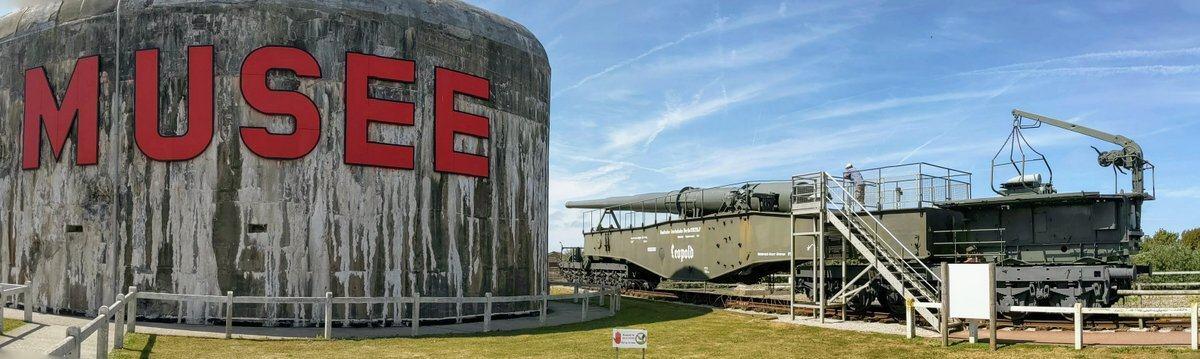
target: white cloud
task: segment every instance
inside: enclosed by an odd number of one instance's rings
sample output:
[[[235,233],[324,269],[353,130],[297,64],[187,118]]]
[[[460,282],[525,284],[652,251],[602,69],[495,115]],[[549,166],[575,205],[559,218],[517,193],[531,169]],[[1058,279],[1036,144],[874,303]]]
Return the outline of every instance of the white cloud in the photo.
[[[1177,198],[1200,199],[1200,186],[1192,186],[1194,187],[1172,188],[1164,188],[1156,190],[1156,196],[1163,198]]]

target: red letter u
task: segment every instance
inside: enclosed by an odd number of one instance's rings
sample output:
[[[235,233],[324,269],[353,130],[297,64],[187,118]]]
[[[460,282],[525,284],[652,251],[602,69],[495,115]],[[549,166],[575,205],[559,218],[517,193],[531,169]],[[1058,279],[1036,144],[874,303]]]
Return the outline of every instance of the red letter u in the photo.
[[[188,93],[187,128],[185,134],[172,136],[163,136],[159,130],[159,49],[138,50],[135,55],[135,143],[144,155],[152,159],[160,161],[178,161],[192,159],[202,154],[211,142],[214,124],[213,109],[213,46],[193,46],[188,48]]]

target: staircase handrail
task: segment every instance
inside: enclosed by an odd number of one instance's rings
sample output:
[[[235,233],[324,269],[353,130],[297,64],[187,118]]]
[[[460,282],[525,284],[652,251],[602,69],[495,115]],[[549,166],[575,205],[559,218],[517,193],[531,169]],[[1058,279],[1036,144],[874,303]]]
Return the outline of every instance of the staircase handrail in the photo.
[[[881,228],[887,233],[889,237],[913,259],[919,259],[916,255],[900,242],[898,238],[864,205],[852,196],[847,196],[848,201],[843,201],[856,205],[865,213]],[[823,173],[831,182],[845,193],[851,193],[843,185],[832,176],[827,173]],[[941,280],[935,272],[921,261],[916,262],[931,275],[939,281]],[[861,216],[853,208],[849,211],[861,220]],[[898,256],[901,255],[889,246],[888,246],[891,251]],[[905,262],[901,261],[907,266],[915,272],[916,270]],[[930,283],[926,282],[931,288],[935,288]],[[848,212],[844,207],[841,212]],[[883,237],[878,235],[878,231],[873,231],[879,237]]]

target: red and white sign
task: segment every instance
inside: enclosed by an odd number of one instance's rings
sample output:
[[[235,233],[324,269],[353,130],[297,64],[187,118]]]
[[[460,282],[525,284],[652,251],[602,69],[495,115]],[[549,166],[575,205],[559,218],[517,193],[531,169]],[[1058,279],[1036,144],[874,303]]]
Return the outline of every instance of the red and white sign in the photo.
[[[614,328],[612,332],[612,346],[616,348],[647,349],[647,331],[642,329]]]

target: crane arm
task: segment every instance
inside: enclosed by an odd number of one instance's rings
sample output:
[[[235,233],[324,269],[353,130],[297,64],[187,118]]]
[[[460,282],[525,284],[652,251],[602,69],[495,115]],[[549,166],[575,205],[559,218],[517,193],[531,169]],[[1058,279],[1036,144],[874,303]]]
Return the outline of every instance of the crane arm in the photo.
[[[1029,119],[1064,129],[1115,144],[1130,152],[1136,153],[1140,156],[1142,152],[1140,146],[1134,141],[1124,136],[1111,134],[1084,126],[1071,123],[1045,116],[1014,109],[1012,112],[1014,116]]]
[[[1144,195],[1144,162],[1142,148],[1134,141],[1124,136],[1111,134],[1084,126],[1071,123],[1045,116],[1014,109],[1012,113],[1016,119],[1025,118],[1050,125],[1097,139],[1115,144],[1121,147],[1121,150],[1100,153],[1098,160],[1101,165],[1106,167],[1112,165],[1129,170],[1132,177],[1133,192]]]

